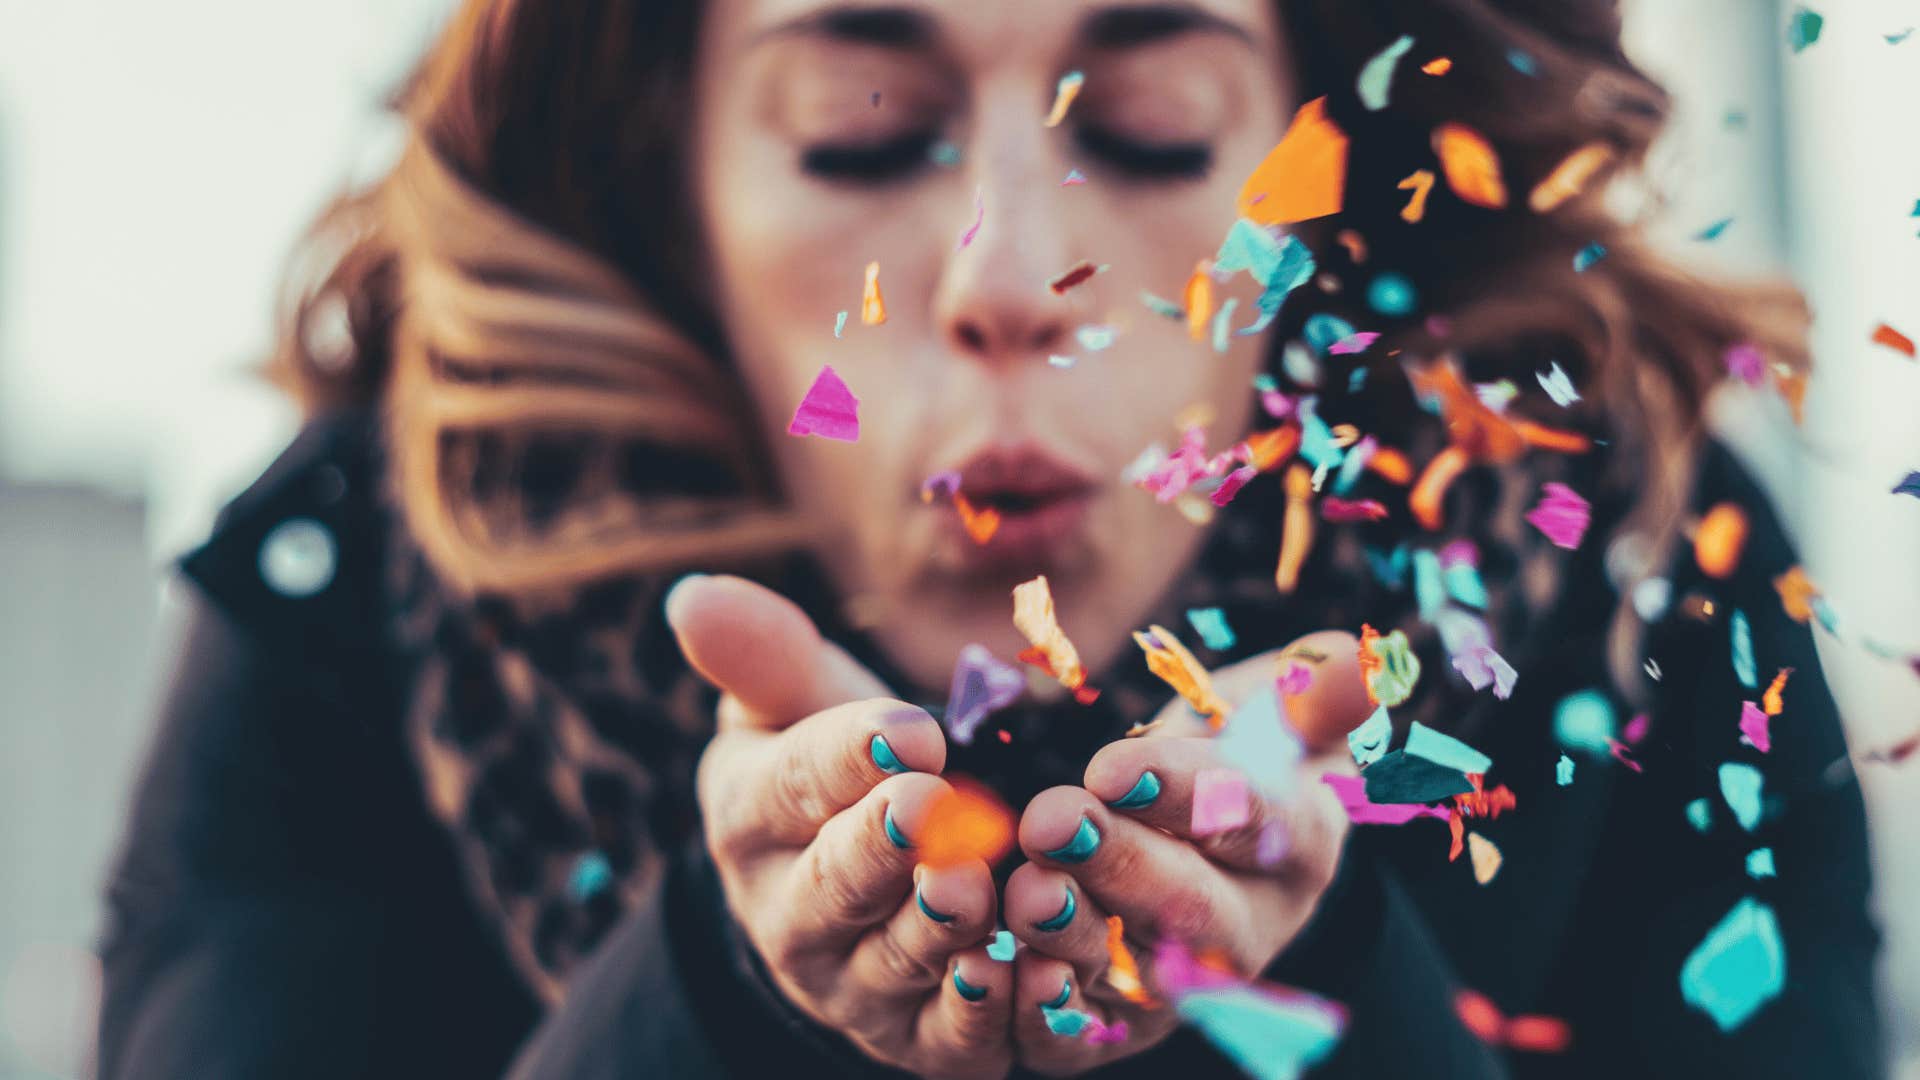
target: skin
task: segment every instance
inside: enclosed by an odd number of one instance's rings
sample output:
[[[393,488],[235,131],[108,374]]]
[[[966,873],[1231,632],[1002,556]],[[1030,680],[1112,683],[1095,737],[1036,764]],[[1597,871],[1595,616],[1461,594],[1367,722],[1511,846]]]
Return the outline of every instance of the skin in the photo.
[[[853,41],[820,0],[713,0],[698,51],[691,171],[718,307],[789,497],[824,526],[817,549],[835,586],[918,690],[943,688],[960,647],[977,641],[1008,657],[1025,644],[1010,627],[1010,586],[1044,571],[1085,663],[1099,672],[1203,542],[1204,532],[1119,477],[1146,445],[1176,440],[1175,416],[1195,404],[1210,411],[1209,447],[1226,447],[1248,431],[1263,340],[1241,337],[1220,357],[1138,303],[1141,290],[1177,299],[1194,261],[1218,248],[1239,183],[1279,138],[1292,109],[1274,6],[1255,0],[1201,0],[1183,9],[1204,16],[1182,32],[1115,47],[1089,47],[1086,19],[1105,4],[904,0],[918,33]],[[1264,967],[1299,930],[1333,874],[1347,820],[1317,776],[1344,763],[1337,754],[1302,762],[1291,800],[1257,803],[1247,829],[1196,839],[1187,827],[1195,772],[1218,762],[1177,701],[1154,736],[1110,745],[1091,761],[1082,786],[1049,790],[1024,809],[1017,837],[1029,859],[999,897],[984,863],[930,870],[887,838],[887,813],[909,842],[946,782],[940,727],[827,642],[789,601],[736,578],[695,578],[675,588],[667,611],[690,662],[723,692],[718,734],[700,764],[699,789],[708,837],[733,912],[788,999],[881,1062],[929,1076],[1001,1077],[1016,1063],[1062,1075],[1141,1051],[1168,1034],[1173,1017],[1123,1001],[1106,983],[1105,915],[1121,914],[1138,947],[1165,931],[1222,951],[1249,973]],[[1083,527],[1026,562],[981,564],[917,492],[925,478],[984,450],[1025,443],[1096,479]],[[794,405],[828,362],[863,402],[855,444],[785,435]],[[908,164],[883,176],[819,175],[818,149],[897,144],[923,130],[960,148],[959,165]],[[1091,126],[1136,145],[1201,147],[1205,170],[1175,177],[1097,152],[1079,132]],[[1047,1031],[1039,1008],[1066,983],[1072,1005],[1134,1030],[1125,1044],[1097,1047]],[[879,261],[889,320],[861,326],[860,285],[866,263]],[[1101,847],[1078,865],[1048,859],[1086,816],[1101,830]],[[1285,821],[1293,846],[1276,866],[1253,863],[1253,839],[1270,819]],[[1086,87],[1059,128],[1041,124],[1065,71],[1084,71]],[[1272,654],[1220,675],[1230,701],[1276,673]],[[1133,811],[1107,808],[1150,767],[1164,786],[1159,800]],[[1062,298],[1045,283],[1083,258],[1112,267]],[[1001,920],[1026,943],[1013,964],[992,962],[982,947]],[[1090,322],[1123,327],[1112,348],[1089,354],[1073,331]],[[1081,910],[1064,930],[1037,930],[1073,888]],[[879,734],[909,772],[890,776],[869,751]],[[977,239],[958,248],[977,195],[987,209]],[[1051,352],[1080,358],[1071,371],[1048,365]],[[853,312],[842,340],[831,331],[838,310]],[[1086,186],[1059,186],[1071,167],[1087,175]]]

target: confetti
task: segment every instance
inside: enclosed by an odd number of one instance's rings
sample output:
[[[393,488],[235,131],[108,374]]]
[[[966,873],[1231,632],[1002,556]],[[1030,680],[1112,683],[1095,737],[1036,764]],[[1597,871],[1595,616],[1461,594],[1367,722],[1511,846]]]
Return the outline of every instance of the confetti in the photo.
[[[1344,1008],[1318,997],[1269,983],[1250,982],[1201,964],[1179,941],[1164,937],[1155,950],[1153,970],[1156,987],[1173,1005],[1176,1012],[1254,1080],[1295,1080],[1332,1053],[1345,1031],[1348,1017]]]
[[[1764,753],[1770,752],[1769,716],[1761,707],[1750,701],[1743,701],[1739,726],[1742,742]]]
[[[1426,169],[1420,169],[1402,180],[1396,187],[1400,190],[1410,190],[1412,194],[1407,204],[1401,211],[1401,218],[1409,224],[1418,223],[1423,220],[1426,210],[1427,202],[1436,180],[1435,173]]]
[[[1071,168],[1069,172],[1061,182],[1059,186],[1078,186],[1087,184],[1087,178],[1076,168]]]
[[[1590,689],[1576,692],[1561,699],[1556,705],[1553,724],[1557,741],[1564,748],[1583,752],[1593,756],[1609,756],[1616,727],[1616,717],[1613,706],[1606,696],[1598,690]]]
[[[977,545],[987,544],[997,531],[1002,519],[1000,511],[993,507],[977,508],[961,493],[956,492],[953,496],[953,504],[958,512],[965,530],[972,541]]]
[[[1605,143],[1597,142],[1582,146],[1560,162],[1529,194],[1529,208],[1537,213],[1549,213],[1579,195],[1598,172],[1612,162],[1615,155],[1613,149]]]
[[[1377,332],[1355,332],[1330,345],[1328,351],[1332,355],[1351,355],[1363,352],[1379,339],[1381,334]]]
[[[1700,522],[1694,537],[1694,549],[1697,563],[1708,576],[1723,580],[1732,575],[1742,557],[1749,530],[1747,517],[1738,505],[1731,502],[1721,502],[1710,509]]]
[[[1387,106],[1394,70],[1398,62],[1413,46],[1415,39],[1410,35],[1403,35],[1368,61],[1361,69],[1357,83],[1357,93],[1363,105],[1370,111],[1380,111]]]
[[[1234,712],[1213,741],[1218,758],[1238,768],[1265,798],[1284,801],[1292,796],[1296,787],[1296,768],[1305,755],[1305,747],[1300,736],[1285,718],[1277,685],[1267,685]]]
[[[1709,931],[1683,964],[1679,978],[1684,1001],[1707,1014],[1724,1033],[1738,1028],[1785,987],[1786,955],[1780,936],[1777,919],[1771,907],[1751,897],[1744,897]]]
[[[1739,343],[1728,348],[1723,358],[1728,374],[1754,387],[1760,387],[1765,383],[1766,369],[1765,358],[1758,346],[1748,343]]]
[[[858,400],[829,364],[821,370],[797,407],[787,430],[790,435],[798,436],[815,435],[825,438],[849,442],[857,441],[859,433]]]
[[[1794,53],[1798,54],[1813,44],[1819,39],[1824,23],[1823,16],[1801,5],[1795,9],[1790,18],[1787,29],[1787,40]]]
[[[1074,1037],[1081,1035],[1096,1020],[1090,1014],[1075,1009],[1063,1007],[1057,1008],[1042,1004],[1041,1009],[1044,1021],[1051,1032],[1057,1036]]]
[[[1378,275],[1370,284],[1368,290],[1368,305],[1379,314],[1390,317],[1401,317],[1412,313],[1417,305],[1417,294],[1410,280],[1401,274],[1389,272]]]
[[[1048,358],[1048,363],[1055,368],[1064,369],[1072,368],[1076,362],[1075,358],[1071,356],[1060,354],[1050,354]]]
[[[1517,672],[1498,652],[1485,645],[1478,645],[1453,658],[1453,666],[1478,692],[1492,686],[1496,699],[1507,700],[1517,679]]]
[[[1920,471],[1910,471],[1907,476],[1891,489],[1891,494],[1899,495],[1904,494],[1920,498]]]
[[[1208,648],[1217,651],[1232,650],[1237,640],[1227,621],[1224,611],[1220,607],[1188,608],[1185,616]]]
[[[1537,62],[1532,55],[1517,47],[1507,50],[1507,60],[1510,66],[1522,74],[1531,77],[1537,76],[1538,72]]]
[[[1871,338],[1872,342],[1895,350],[1911,358],[1916,357],[1916,346],[1913,340],[1887,324],[1881,323],[1876,328]]]
[[[1128,1000],[1136,1004],[1147,1005],[1152,999],[1141,979],[1138,963],[1124,942],[1124,923],[1120,915],[1110,915],[1107,920],[1108,933],[1107,943],[1110,965],[1106,973],[1106,980]]]
[[[1746,871],[1750,877],[1756,880],[1776,877],[1776,870],[1772,848],[1760,848],[1749,852],[1746,861]]]
[[[848,310],[841,310],[836,314],[834,328],[834,335],[837,340],[843,337],[843,333],[849,314]]]
[[[1498,209],[1507,205],[1508,195],[1501,174],[1499,160],[1491,144],[1477,131],[1463,124],[1448,123],[1440,126],[1433,134],[1433,147],[1440,160],[1449,187],[1464,201],[1483,208]]]
[[[1049,281],[1048,286],[1056,295],[1063,295],[1072,288],[1089,280],[1106,267],[1093,264],[1086,260],[1082,260]]]
[[[1213,295],[1208,261],[1200,260],[1196,265],[1186,284],[1183,293],[1189,336],[1197,342],[1206,334],[1213,311]]]
[[[1291,593],[1298,584],[1300,573],[1314,538],[1314,521],[1311,470],[1302,464],[1296,463],[1287,470],[1284,479],[1286,506],[1283,518],[1283,534],[1275,572],[1275,585],[1282,594]]]
[[[1252,172],[1240,190],[1236,204],[1239,216],[1260,225],[1292,224],[1338,213],[1343,203],[1347,169],[1348,137],[1326,115],[1326,97],[1319,97],[1300,107],[1282,139]]]
[[[1734,608],[1729,619],[1730,644],[1733,668],[1742,685],[1749,689],[1757,688],[1757,670],[1753,652],[1750,624],[1742,611]]]
[[[1057,127],[1062,122],[1085,82],[1085,76],[1081,71],[1068,71],[1057,83],[1056,96],[1044,123],[1047,128]]]
[[[1334,496],[1326,496],[1320,504],[1321,518],[1333,523],[1377,522],[1387,519],[1389,511],[1385,505],[1375,500],[1364,500],[1352,501]]]
[[[862,323],[871,326],[885,323],[887,316],[883,297],[879,283],[880,264],[876,261],[866,265],[861,310]]]
[[[1821,594],[1809,578],[1803,567],[1796,565],[1774,579],[1773,584],[1781,599],[1783,609],[1788,616],[1797,622],[1805,623],[1813,616],[1812,601]]]
[[[1410,727],[1405,748],[1407,754],[1424,759],[1465,774],[1484,774],[1491,769],[1492,761],[1487,756],[1455,738],[1415,721]]]
[[[1363,769],[1379,760],[1385,755],[1393,733],[1389,716],[1385,706],[1379,706],[1363,724],[1348,734],[1348,744],[1355,762]]]
[[[1208,836],[1244,826],[1250,819],[1247,777],[1236,769],[1202,769],[1195,774],[1192,801],[1191,830],[1195,836]]]
[[[1562,407],[1567,407],[1581,399],[1571,380],[1557,362],[1552,362],[1550,371],[1537,373],[1536,376],[1543,389],[1555,404]]]
[[[1472,791],[1472,782],[1460,771],[1398,750],[1390,752],[1364,770],[1365,792],[1370,801],[1378,805],[1425,804],[1437,802]]]
[[[959,163],[962,156],[960,148],[949,140],[940,140],[929,147],[928,154],[929,160],[935,164],[944,167],[950,167]]]
[[[950,777],[950,785],[935,796],[928,807],[925,819],[915,839],[919,861],[931,867],[957,866],[978,859],[992,866],[1011,849],[1014,837],[1014,815],[1008,806],[989,789],[961,778]]]
[[[986,948],[987,954],[992,961],[1003,963],[1013,962],[1020,944],[1011,932],[1006,930],[996,930],[993,941]]]
[[[1447,810],[1423,804],[1378,804],[1371,801],[1366,795],[1366,782],[1362,777],[1327,774],[1322,776],[1322,782],[1334,790],[1353,824],[1402,825],[1424,816],[1446,821],[1451,815]]]
[[[1149,670],[1168,684],[1199,714],[1207,719],[1211,727],[1218,731],[1232,708],[1215,693],[1210,674],[1170,631],[1156,624],[1144,632],[1135,631],[1132,638],[1145,654]]]
[[[1047,670],[1083,704],[1089,704],[1099,693],[1085,685],[1086,675],[1074,646],[1058,623],[1049,585],[1043,574],[1013,589],[1015,626],[1030,643],[1031,648],[1023,652],[1019,658]]]
[[[1423,65],[1421,70],[1427,75],[1437,77],[1445,75],[1452,70],[1453,63],[1451,59],[1443,56],[1434,59]]]
[[[1289,661],[1287,670],[1276,679],[1276,689],[1281,695],[1296,696],[1306,692],[1313,684],[1313,670],[1297,661]]]
[[[1704,797],[1699,797],[1689,802],[1685,809],[1685,814],[1690,825],[1698,832],[1704,834],[1710,829],[1712,822],[1712,810],[1709,801]]]
[[[1359,662],[1365,676],[1369,700],[1376,705],[1397,706],[1408,700],[1421,672],[1421,666],[1404,631],[1398,629],[1383,637],[1369,625],[1364,624],[1359,650]]]
[[[1735,218],[1729,217],[1717,221],[1705,227],[1693,236],[1694,240],[1700,242],[1710,242],[1718,239],[1734,222]]]
[[[1225,354],[1230,348],[1231,319],[1238,302],[1238,298],[1229,298],[1221,306],[1214,316],[1211,327],[1211,346],[1217,354]]]
[[[1607,255],[1607,249],[1604,244],[1593,241],[1578,251],[1573,258],[1573,264],[1575,271],[1583,273],[1597,263]]]
[[[1764,781],[1761,772],[1752,765],[1738,762],[1726,762],[1719,767],[1718,774],[1723,797],[1743,829],[1750,832],[1757,826],[1762,811],[1761,796]]]
[[[1793,668],[1781,668],[1763,694],[1762,707],[1767,716],[1778,716],[1784,711],[1783,692]]]
[[[1556,546],[1570,550],[1578,547],[1590,523],[1591,513],[1589,502],[1565,485],[1557,482],[1548,482],[1542,485],[1541,502],[1525,514],[1525,519],[1543,533]]]
[[[610,864],[605,855],[597,850],[584,853],[576,860],[569,877],[567,889],[570,896],[578,903],[585,903],[605,890],[614,880],[614,875]]]
[[[1556,782],[1558,786],[1569,786],[1573,782],[1575,763],[1563,753],[1559,757],[1556,767]]]
[[[959,237],[955,248],[956,252],[964,249],[972,243],[978,234],[984,222],[984,205],[982,189],[976,188],[975,202],[976,217],[970,226],[963,230]]]
[[[1495,845],[1477,832],[1469,831],[1467,837],[1469,854],[1476,882],[1483,886],[1488,885],[1498,872],[1503,861],[1501,853]]]
[[[1454,1002],[1455,1011],[1465,1026],[1484,1042],[1521,1051],[1539,1053],[1561,1053],[1571,1044],[1571,1032],[1564,1020],[1540,1015],[1522,1015],[1506,1018],[1492,1001],[1475,991],[1463,989],[1456,992]]]
[[[1890,45],[1899,45],[1914,33],[1915,27],[1909,27],[1891,34],[1883,34],[1885,41]],[[1920,216],[1920,208],[1917,208],[1916,216]]]
[[[999,661],[985,646],[971,643],[962,648],[953,673],[945,715],[945,725],[954,742],[960,745],[971,745],[978,728],[992,712],[1012,704],[1025,689],[1026,679],[1018,667]]]
[[[1076,328],[1075,337],[1080,346],[1092,352],[1103,351],[1112,345],[1117,336],[1117,331],[1114,327],[1102,324],[1090,324]]]

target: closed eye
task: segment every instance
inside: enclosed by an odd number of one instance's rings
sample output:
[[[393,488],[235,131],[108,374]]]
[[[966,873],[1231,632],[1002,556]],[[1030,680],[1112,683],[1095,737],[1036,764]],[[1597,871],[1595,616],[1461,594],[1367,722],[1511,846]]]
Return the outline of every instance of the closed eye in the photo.
[[[882,182],[905,177],[928,164],[938,134],[931,131],[917,131],[875,142],[828,144],[818,144],[807,148],[802,152],[801,167],[805,172],[823,179],[870,183]]]
[[[1204,143],[1152,143],[1139,141],[1095,125],[1082,125],[1075,129],[1074,140],[1082,150],[1123,173],[1142,179],[1180,180],[1204,178],[1211,166],[1213,155],[1211,147]]]

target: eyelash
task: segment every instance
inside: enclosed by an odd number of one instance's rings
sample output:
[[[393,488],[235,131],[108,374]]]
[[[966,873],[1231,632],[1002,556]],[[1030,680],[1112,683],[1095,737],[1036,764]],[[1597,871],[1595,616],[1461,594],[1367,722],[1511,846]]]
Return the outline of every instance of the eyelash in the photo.
[[[875,184],[903,179],[928,164],[938,138],[935,132],[917,131],[871,144],[819,144],[804,150],[800,165],[806,173],[828,180]],[[1148,181],[1176,181],[1202,178],[1212,165],[1212,148],[1202,143],[1152,144],[1135,141],[1103,128],[1084,125],[1075,129],[1074,140],[1081,150],[1101,160],[1129,178]]]

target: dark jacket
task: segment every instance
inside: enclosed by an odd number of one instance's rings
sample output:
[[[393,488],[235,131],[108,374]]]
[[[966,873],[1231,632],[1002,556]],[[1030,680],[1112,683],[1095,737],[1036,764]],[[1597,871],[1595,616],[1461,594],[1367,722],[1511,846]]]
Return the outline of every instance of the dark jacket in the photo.
[[[808,1024],[773,993],[728,917],[704,854],[692,849],[574,979],[566,1006],[545,1017],[469,895],[449,836],[429,814],[401,732],[406,668],[383,639],[382,536],[368,418],[352,413],[316,422],[222,516],[210,541],[183,560],[191,615],[108,895],[100,1076],[211,1079],[250,1077],[856,1076],[866,1067],[839,1039]],[[1646,643],[1664,674],[1640,773],[1586,757],[1569,787],[1553,783],[1552,706],[1592,668],[1590,656],[1528,669],[1510,706],[1536,722],[1503,724],[1478,742],[1520,792],[1520,809],[1497,825],[1506,868],[1485,888],[1445,855],[1444,831],[1432,821],[1357,830],[1321,912],[1267,974],[1346,1003],[1354,1019],[1338,1054],[1314,1076],[1874,1077],[1884,1073],[1872,982],[1878,936],[1870,918],[1864,807],[1807,627],[1788,621],[1769,582],[1796,560],[1759,491],[1717,446],[1701,464],[1699,505],[1731,499],[1747,507],[1755,528],[1738,574],[1714,590],[1749,616],[1764,682],[1778,666],[1795,669],[1765,768],[1768,812],[1754,833],[1743,832],[1720,797],[1714,769],[1737,752],[1738,701],[1758,695],[1735,682],[1724,625],[1669,616]],[[1746,894],[1777,911],[1789,975],[1783,995],[1729,1035],[1681,1001],[1679,969],[1709,928]],[[1560,1056],[1485,1047],[1456,1018],[1453,995],[1471,986],[1507,1011],[1566,1018],[1574,1043]],[[261,547],[279,524],[309,517],[336,540],[332,574],[314,595],[293,599],[263,582]],[[1189,1031],[1100,1075],[1202,1078],[1239,1075]],[[1755,881],[1744,872],[1747,851],[1771,847],[1778,877]],[[1704,583],[1688,558],[1673,567],[1675,597]],[[1704,797],[1714,819],[1704,833],[1689,825],[1687,804]],[[1562,605],[1613,605],[1601,588]]]

